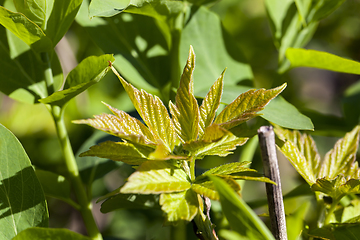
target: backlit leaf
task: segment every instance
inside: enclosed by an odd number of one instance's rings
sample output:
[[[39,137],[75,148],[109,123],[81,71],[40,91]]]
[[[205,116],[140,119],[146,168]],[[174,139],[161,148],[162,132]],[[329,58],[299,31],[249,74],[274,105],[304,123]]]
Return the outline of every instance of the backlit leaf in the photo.
[[[0,239],[11,239],[24,229],[32,227],[47,227],[48,223],[48,212],[44,194],[30,161],[25,151],[16,137],[10,131],[0,124]]]
[[[294,48],[289,48],[286,52],[286,57],[291,61],[291,67],[308,67],[324,69],[332,71],[347,73],[356,74],[360,75],[360,63],[352,60],[347,59],[325,52],[318,51],[314,50],[298,49]]]
[[[211,125],[215,117],[216,111],[219,107],[222,94],[223,86],[223,80],[225,72],[225,69],[220,76],[216,81],[211,87],[209,91],[205,97],[199,109],[200,115],[200,119],[199,126],[200,124],[199,133],[200,137],[203,135],[206,128]]]
[[[56,240],[70,239],[75,240],[91,240],[92,238],[87,237],[69,230],[68,229],[54,228],[40,228],[36,227],[38,228],[29,228],[19,233],[13,240],[27,240],[31,239],[34,240],[43,240],[47,239]]]
[[[49,13],[51,9],[52,6],[49,5],[53,4],[53,1],[31,0],[24,1],[22,0],[13,0],[14,4],[17,11],[23,14],[33,22],[43,29],[45,29],[47,19],[47,15],[51,15]]]
[[[318,177],[319,173],[320,165],[320,156],[316,147],[316,145],[312,137],[306,134],[302,134],[298,131],[292,131],[278,127],[277,126],[274,130],[277,135],[281,140],[286,141],[284,145],[279,148],[299,173],[310,185],[314,183]]]
[[[195,216],[198,212],[199,206],[199,201],[196,193],[190,189],[188,190],[175,193],[161,193],[159,201],[161,208],[166,214],[166,221],[170,223],[180,221],[180,220],[191,221]]]
[[[37,52],[44,52],[52,50],[52,45],[51,41],[45,34],[41,28],[33,22],[29,20],[26,16],[21,13],[15,13],[1,6],[0,7],[0,24],[9,30],[19,38],[22,40]]]
[[[345,135],[345,137],[337,141],[333,149],[328,152],[325,157],[320,170],[319,178],[326,177],[327,179],[331,179],[335,178],[338,174],[344,174],[351,166],[355,160],[356,154],[358,147],[360,126],[356,126],[353,130]]]
[[[42,103],[55,105],[62,106],[66,104],[70,100],[87,89],[88,88],[98,82],[106,75],[110,68],[109,66],[109,62],[113,62],[114,60],[113,56],[109,54],[105,55],[99,56],[91,56],[85,59],[72,70],[67,77],[65,82],[64,89],[56,92],[46,98],[39,100]]]
[[[155,139],[162,141],[165,145],[168,152],[172,152],[175,145],[176,139],[176,135],[173,123],[170,117],[166,108],[161,100],[156,96],[150,94],[143,90],[140,91],[127,82],[118,74],[116,70],[112,67],[113,72],[116,74],[130,98],[136,109],[152,133]]]
[[[103,158],[107,158],[116,161],[120,161],[132,165],[139,165],[148,160],[147,157],[151,151],[149,148],[137,146],[137,147],[130,143],[120,142],[107,141],[93,146],[89,150],[81,154],[80,153],[80,157],[89,156],[95,156]]]
[[[283,91],[286,86],[286,83],[274,89],[267,90],[263,89],[255,90],[250,90],[240,95],[231,103],[216,117],[215,122],[216,123],[227,129],[234,127],[248,120],[257,116],[257,112],[261,111],[268,104],[270,100],[274,98]]]
[[[203,181],[202,180],[198,181],[196,179],[195,183],[192,184],[191,189],[197,193],[201,195],[205,196],[213,200],[219,200],[219,195],[215,187],[213,182],[211,180],[207,180]],[[239,184],[233,179],[231,177],[225,176],[221,176],[221,177],[235,192],[239,192],[241,188]]]
[[[191,187],[187,174],[180,168],[178,168],[166,161],[148,161],[140,165],[133,174],[129,177],[127,182],[121,189],[121,193],[129,193],[152,194],[165,193],[178,192],[186,190]]]
[[[179,137],[183,142],[187,142],[196,139],[199,131],[199,109],[196,98],[194,96],[194,92],[193,73],[195,66],[195,55],[192,47],[190,47],[189,56],[185,67],[184,68],[180,81],[180,84],[175,98],[176,104],[176,111],[175,106],[171,105],[171,111],[175,125],[175,129]]]
[[[249,169],[248,167],[244,167],[252,163],[248,162],[232,162],[234,163],[230,163],[218,166],[209,170],[204,173],[203,174],[203,175],[207,175],[211,174],[216,175],[224,175],[241,172],[244,171],[250,171],[248,170],[257,171],[255,170]]]

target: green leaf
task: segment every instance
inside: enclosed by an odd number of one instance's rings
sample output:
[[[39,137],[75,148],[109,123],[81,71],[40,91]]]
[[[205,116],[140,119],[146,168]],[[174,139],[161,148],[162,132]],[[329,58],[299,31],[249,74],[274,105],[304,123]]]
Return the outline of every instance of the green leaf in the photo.
[[[216,118],[214,122],[227,129],[234,127],[248,120],[257,116],[257,112],[261,111],[268,103],[285,89],[286,83],[283,84],[283,85],[273,89],[267,90],[263,89],[255,90],[250,90],[240,95],[221,112]]]
[[[192,184],[191,189],[195,192],[203,196],[205,196],[213,200],[219,200],[219,195],[215,187],[213,182],[208,180],[197,180],[196,178],[195,183]],[[241,188],[239,184],[233,179],[227,175],[225,176],[220,176],[235,192],[239,192]]]
[[[309,18],[313,19],[311,20],[313,21],[317,21],[322,19],[328,16],[345,2],[345,0],[328,0],[324,1],[320,0],[313,1],[313,5],[309,14]]]
[[[218,108],[219,107],[222,94],[223,86],[223,80],[225,72],[225,69],[220,76],[216,81],[211,87],[209,91],[206,95],[199,109],[200,115],[200,119],[199,126],[200,124],[199,133],[199,137],[201,138],[204,133],[205,129],[209,126],[210,126],[214,119]]]
[[[132,165],[139,165],[148,160],[147,155],[152,151],[143,147],[141,148],[137,147],[130,143],[120,142],[107,141],[94,146],[93,146],[87,151],[81,154],[80,153],[80,157],[91,156],[95,156],[97,157],[110,159],[116,161],[120,161]]]
[[[249,208],[246,204],[224,181],[214,176],[210,176],[210,178],[214,184],[219,194],[223,212],[227,219],[233,231],[235,231],[243,237],[250,239],[269,239],[273,240],[274,238],[270,231],[262,221],[258,217],[253,210]]]
[[[21,231],[30,227],[47,227],[48,223],[48,213],[44,193],[32,167],[29,159],[25,151],[18,140],[10,131],[0,124],[0,239],[11,239]]]
[[[47,23],[46,34],[52,41],[54,48],[68,30],[73,22],[79,10],[83,0],[54,0],[53,11],[52,11]]]
[[[190,189],[190,190],[174,193],[161,193],[159,201],[161,208],[166,214],[166,222],[173,223],[181,220],[190,221],[193,219],[198,212],[199,206],[199,200],[202,201],[196,193]]]
[[[118,74],[116,70],[112,67],[113,72],[115,73],[121,82],[125,90],[128,94],[137,111],[148,127],[155,139],[160,141],[166,146],[168,153],[172,152],[176,142],[176,135],[174,126],[166,108],[160,98],[152,95],[143,90],[140,91],[127,82]]]
[[[73,202],[70,195],[71,191],[71,187],[70,182],[64,176],[53,173],[53,172],[36,169],[35,173],[37,177],[41,184],[43,190],[46,196],[47,196],[55,198],[62,200],[66,202]]]
[[[317,238],[333,240],[343,239],[346,240],[359,240],[360,230],[360,224],[352,224],[349,223],[345,224],[331,224],[326,226],[322,228],[319,228],[314,230],[309,233],[309,236]]]
[[[180,85],[177,91],[175,101],[176,99],[176,106],[170,103],[170,108],[174,123],[175,129],[180,139],[183,143],[188,142],[197,138],[199,130],[199,109],[196,98],[194,96],[194,92],[193,73],[195,66],[195,54],[192,47],[190,45],[189,56],[187,62],[180,80]]]
[[[330,180],[329,180],[325,178],[317,179],[316,183],[311,186],[312,191],[319,191],[333,198],[334,199],[332,200],[337,202],[341,200],[341,198],[347,195],[352,194],[359,194],[360,192],[360,180],[358,179],[351,179],[347,181],[343,176],[339,176],[334,179]]]
[[[40,100],[39,101],[43,103],[48,104],[54,105],[63,106],[70,100],[84,91],[91,86],[98,82],[106,75],[110,68],[109,66],[109,62],[113,62],[114,60],[113,56],[109,54],[96,57],[98,56],[91,56],[85,59],[72,70],[67,77],[63,90],[54,93],[48,97]]]
[[[207,155],[211,155],[226,156],[231,153],[231,150],[233,150],[238,146],[244,145],[249,138],[241,138],[237,137],[230,132],[224,129],[217,124],[213,124],[206,128],[203,136],[200,140],[187,143],[183,145],[184,149],[188,151],[197,158],[202,158]]]
[[[29,20],[26,16],[20,13],[15,13],[1,6],[0,7],[0,24],[9,30],[33,49],[38,52],[46,52],[52,50],[52,45],[51,41],[45,34],[42,29],[33,22]]]
[[[313,50],[297,49],[293,48],[289,48],[286,52],[286,57],[290,60],[292,68],[297,67],[308,67],[324,69],[332,71],[347,73],[360,75],[360,63],[355,61],[343,58],[329,53]]]
[[[355,199],[351,201],[350,204],[345,207],[341,210],[338,212],[341,214],[340,218],[342,219],[338,222],[345,223],[360,223],[360,201],[359,199]],[[335,210],[335,215],[337,215],[337,213]]]
[[[254,79],[250,66],[247,62],[242,51],[238,47],[233,38],[223,29],[221,21],[218,15],[201,5],[197,11],[193,13],[189,21],[182,31],[180,39],[180,50],[179,48],[180,63],[186,62],[189,46],[192,45],[197,55],[196,62],[197,70],[193,74],[195,94],[197,96],[200,91],[211,88],[213,79],[217,79],[220,73],[227,67],[226,78],[226,85],[233,86],[242,81]],[[177,82],[172,84],[176,89],[179,83]]]
[[[294,106],[285,100],[282,96],[278,96],[269,103],[265,108],[265,109],[260,112],[259,113],[261,117],[273,123],[282,127],[293,129],[306,130],[313,130],[314,126],[310,118],[300,113],[298,109]]]
[[[353,166],[355,159],[359,141],[359,136],[360,126],[356,126],[353,130],[345,135],[345,137],[337,141],[333,149],[328,152],[325,157],[322,163],[321,168],[319,174],[319,178],[325,177],[328,179],[332,179],[339,175],[339,174],[343,174],[349,171]]]
[[[129,193],[152,194],[178,192],[186,190],[190,188],[191,184],[186,173],[180,168],[176,167],[167,161],[148,161],[139,166],[136,171],[130,176],[125,184],[121,189],[121,193]]]
[[[306,181],[311,186],[316,180],[318,178],[320,166],[320,156],[317,150],[314,140],[309,135],[305,134],[302,135],[299,131],[292,131],[276,127],[274,130],[276,134],[281,140],[286,141],[283,145],[279,147],[281,151],[294,167],[297,171]]]
[[[120,13],[129,6],[129,5],[131,1],[129,0],[100,0],[102,1],[96,0],[94,0],[90,2],[89,9],[89,14],[90,18],[95,17],[110,17]]]
[[[118,190],[116,195],[109,198],[101,204],[101,209],[99,210],[103,213],[106,213],[114,211],[120,209],[143,209],[158,208],[160,209],[159,201],[159,197],[160,196],[151,194],[147,195],[137,194],[119,194],[119,190]]]
[[[252,163],[248,162],[232,162],[234,163],[230,163],[222,165],[219,166],[211,169],[203,173],[202,175],[206,176],[209,175],[227,175],[229,174],[252,170],[253,171],[257,171],[255,170],[249,169],[248,167],[244,167]]]
[[[54,1],[32,0],[25,1],[21,0],[14,0],[14,4],[17,11],[23,14],[33,22],[43,29],[45,29],[46,24],[47,20],[47,16],[51,10]]]
[[[35,240],[42,240],[46,239],[59,240],[67,239],[78,240],[91,240],[91,238],[82,235],[71,231],[67,229],[45,228],[30,228],[21,232],[14,238],[11,240],[26,240],[30,239]]]

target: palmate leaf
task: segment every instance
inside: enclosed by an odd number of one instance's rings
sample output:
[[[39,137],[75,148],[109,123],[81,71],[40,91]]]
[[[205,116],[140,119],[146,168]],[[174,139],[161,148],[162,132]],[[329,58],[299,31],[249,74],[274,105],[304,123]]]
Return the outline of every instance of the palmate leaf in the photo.
[[[199,201],[203,200],[193,191],[190,189],[188,190],[175,193],[161,193],[159,201],[161,208],[166,214],[166,221],[170,223],[175,222],[182,220],[191,221],[195,216],[198,212],[199,206]]]
[[[318,191],[323,193],[333,198],[334,199],[332,200],[337,202],[341,200],[341,198],[345,196],[345,195],[354,194],[359,194],[360,192],[360,179],[351,179],[347,181],[344,177],[340,175],[335,178],[336,179],[329,180],[325,178],[317,179],[316,183],[311,186],[312,191]]]
[[[168,152],[172,152],[176,142],[176,135],[173,123],[170,117],[166,108],[161,100],[156,96],[150,94],[143,90],[140,91],[127,82],[119,75],[114,67],[111,67],[113,71],[117,76],[121,82],[125,90],[128,94],[137,111],[144,121],[153,135],[155,140],[162,141],[166,148]]]
[[[248,120],[257,116],[257,112],[261,111],[268,104],[270,100],[274,98],[284,90],[286,86],[286,82],[284,84],[276,88],[268,90],[263,89],[255,90],[250,90],[240,95],[221,112],[216,118],[214,122],[227,129],[230,129]]]
[[[199,109],[200,114],[199,131],[199,137],[201,138],[204,133],[205,129],[209,126],[210,126],[214,119],[218,108],[219,107],[222,94],[223,86],[223,80],[225,72],[225,69],[220,76],[216,81],[211,87],[209,91],[206,95]]]
[[[126,163],[130,165],[139,165],[148,160],[147,158],[150,153],[153,149],[145,147],[137,146],[131,143],[119,142],[107,141],[93,146],[89,150],[81,154],[80,153],[80,157],[89,156],[95,156],[110,159],[116,161],[120,161]]]
[[[191,184],[187,175],[182,169],[176,167],[168,161],[147,161],[138,167],[136,171],[130,176],[125,184],[120,191],[122,193],[129,193],[152,194],[167,193],[184,191],[190,188]]]
[[[355,160],[356,154],[358,147],[360,126],[356,126],[353,130],[345,135],[345,137],[337,141],[333,149],[328,152],[325,157],[320,170],[319,177],[320,178],[326,177],[327,179],[331,179],[335,178],[338,174],[343,174],[349,170],[352,166],[352,165]]]
[[[194,92],[193,73],[195,66],[195,55],[192,46],[190,46],[189,56],[187,62],[180,80],[180,84],[175,98],[176,106],[170,103],[170,108],[174,123],[175,129],[180,139],[184,143],[196,139],[198,135],[199,129],[199,109],[196,98],[194,96]]]
[[[276,127],[274,130],[279,138],[284,141],[287,141],[279,148],[282,152],[289,160],[294,167],[303,178],[311,185],[315,182],[318,177],[320,166],[320,156],[316,147],[314,140],[309,135],[305,134],[302,135],[299,131],[292,131]]]
[[[146,126],[142,124],[139,120],[122,111],[116,109],[106,104],[109,108],[115,115],[109,114],[96,115],[94,119],[78,120],[72,122],[79,124],[87,124],[97,129],[101,130],[129,141],[135,143],[143,145],[150,147],[155,148],[156,144],[155,140],[152,134]]]

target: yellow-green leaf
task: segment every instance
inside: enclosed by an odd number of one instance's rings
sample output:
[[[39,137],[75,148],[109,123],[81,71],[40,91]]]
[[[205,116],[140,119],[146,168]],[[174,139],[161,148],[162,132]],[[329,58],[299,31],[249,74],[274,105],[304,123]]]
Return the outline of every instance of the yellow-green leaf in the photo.
[[[257,116],[257,112],[262,111],[268,103],[285,89],[286,83],[276,88],[268,90],[262,89],[257,90],[253,89],[246,92],[240,95],[231,103],[216,117],[215,122],[216,123],[227,129],[232,128],[248,120]]]
[[[211,125],[215,117],[216,111],[219,107],[222,94],[223,86],[223,80],[226,68],[220,76],[212,86],[209,91],[205,97],[199,110],[200,114],[199,131],[199,138],[203,135],[206,128]]]
[[[143,90],[140,91],[127,82],[121,77],[112,65],[112,70],[117,76],[121,82],[125,90],[128,94],[137,111],[144,121],[153,135],[155,140],[159,140],[163,142],[166,147],[168,152],[172,152],[176,142],[176,135],[173,123],[170,117],[166,108],[161,100],[156,96],[150,94]]]
[[[184,191],[190,188],[191,184],[186,173],[180,168],[176,167],[167,161],[147,161],[138,167],[136,171],[128,178],[128,182],[121,188],[121,193],[129,193],[152,194],[167,193]]]
[[[180,84],[175,98],[176,106],[170,105],[171,113],[173,117],[175,124],[175,129],[180,139],[184,143],[196,139],[199,131],[199,109],[196,98],[194,96],[194,92],[193,73],[195,66],[195,55],[192,46],[190,48],[189,55],[180,80]]]
[[[196,193],[190,189],[190,190],[174,193],[161,193],[159,201],[161,208],[166,214],[166,221],[170,223],[176,222],[181,220],[190,221],[193,219],[198,212],[199,206],[199,201],[198,197]]]
[[[95,156],[110,159],[116,161],[120,161],[132,165],[139,165],[148,160],[147,157],[153,149],[134,145],[130,143],[120,142],[107,141],[93,146],[89,150],[81,154],[80,153],[80,157],[89,156]]]
[[[349,170],[352,166],[352,165],[355,160],[356,154],[358,147],[360,126],[356,126],[353,130],[345,135],[345,137],[337,141],[333,149],[328,152],[325,157],[320,169],[319,178],[325,177],[328,179],[332,179],[339,175],[339,174],[343,174]]]
[[[219,200],[219,195],[212,181],[210,180],[206,180],[208,181],[201,181],[193,183],[191,187],[192,190],[199,194],[207,197],[213,200]],[[221,177],[235,192],[239,192],[241,188],[240,187],[240,186],[235,180],[230,177],[226,176],[218,176]]]

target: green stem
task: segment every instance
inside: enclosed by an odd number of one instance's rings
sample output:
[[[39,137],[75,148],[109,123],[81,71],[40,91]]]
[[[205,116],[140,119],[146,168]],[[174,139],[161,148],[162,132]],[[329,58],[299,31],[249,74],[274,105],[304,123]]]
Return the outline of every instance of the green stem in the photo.
[[[80,206],[80,211],[84,221],[84,223],[90,237],[95,240],[102,240],[102,237],[95,222],[94,218],[92,214],[92,206],[91,202],[88,198],[85,189],[81,180],[76,162],[66,128],[63,116],[63,109],[55,105],[52,109],[52,113],[61,147],[64,156],[65,162],[72,185],[77,199]]]
[[[192,182],[195,181],[195,163],[196,159],[194,157],[190,157],[189,163],[190,165],[190,178]]]
[[[338,204],[338,201],[333,201],[327,213],[326,214],[324,222],[324,225],[328,225],[330,223],[331,217],[336,208]]]
[[[44,74],[46,82],[48,94],[48,96],[52,94],[56,90],[54,85],[54,81],[52,71],[51,64],[49,56],[49,54],[45,52],[44,51],[41,55],[42,60],[46,65],[44,70]]]

